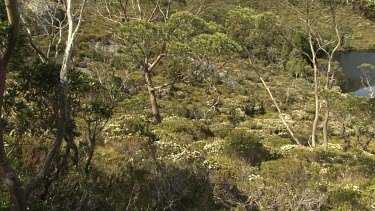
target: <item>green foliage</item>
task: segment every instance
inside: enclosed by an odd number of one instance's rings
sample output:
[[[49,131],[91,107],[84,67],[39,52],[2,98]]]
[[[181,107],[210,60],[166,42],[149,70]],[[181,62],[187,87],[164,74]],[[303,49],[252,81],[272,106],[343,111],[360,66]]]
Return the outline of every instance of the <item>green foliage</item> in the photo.
[[[167,27],[170,36],[175,39],[182,43],[187,43],[192,38],[200,34],[207,32],[208,28],[206,22],[202,19],[188,12],[184,11],[173,14],[168,21]]]
[[[242,112],[241,109],[231,109],[228,116],[229,121],[235,126],[239,124],[239,123],[244,121],[246,117],[245,112]]]
[[[371,72],[375,72],[375,65],[373,65],[366,63],[361,64],[359,67],[358,65],[358,69],[360,69],[364,72],[368,74]]]
[[[260,176],[264,182],[265,197],[261,199],[263,208],[270,209],[276,204],[281,209],[299,210],[312,209],[322,209],[326,201],[327,196],[323,189],[325,189],[324,184],[320,183],[321,179],[315,166],[311,165],[304,161],[288,158],[283,158],[273,161],[269,161],[262,163]]]
[[[307,33],[303,31],[297,31],[293,33],[292,41],[293,45],[294,46],[301,51],[306,53],[311,56],[312,55],[311,50],[308,39]],[[307,55],[302,55],[308,63],[309,62],[310,62],[306,56]]]
[[[176,134],[176,137],[181,140],[184,140],[189,142],[194,141],[203,140],[213,136],[213,133],[206,124],[202,121],[194,120],[189,120],[184,118],[170,117],[172,118],[167,118],[160,124],[160,128],[162,128],[166,132],[170,134]]]
[[[35,63],[30,66],[24,65],[17,70],[17,80],[14,80],[9,83],[9,91],[5,97],[6,99],[4,106],[4,111],[8,114],[15,114],[14,119],[10,119],[9,121],[13,122],[15,131],[14,135],[22,136],[26,133],[37,134],[41,135],[45,131],[54,127],[55,123],[54,119],[58,108],[57,108],[59,100],[59,92],[60,90],[58,86],[59,67],[54,65],[48,65],[39,63]]]
[[[307,148],[311,126],[311,84],[306,80],[290,77],[310,77],[311,68],[306,57],[281,40],[278,22],[287,19],[286,28],[293,27],[295,18],[277,0],[269,4],[256,0],[179,0],[175,1],[163,0],[155,7],[155,1],[139,1],[142,15],[130,0],[128,10],[131,17],[148,16],[156,8],[152,21],[129,19],[118,25],[102,23],[105,19],[97,17],[96,6],[104,4],[91,1],[92,7],[86,12],[81,47],[74,55],[73,64],[81,68],[69,71],[70,81],[69,111],[72,117],[66,131],[74,134],[81,160],[74,168],[65,168],[44,196],[44,187],[39,188],[30,199],[29,206],[31,210],[75,210],[79,204],[82,210],[315,210],[371,210],[374,205],[374,185],[375,159],[368,153],[375,149],[372,141],[365,152],[358,148],[374,137],[374,101],[368,98],[351,97],[338,91],[321,92],[331,98],[332,114],[330,129],[334,142],[327,150]],[[25,184],[37,171],[42,162],[55,135],[59,96],[59,65],[34,63],[37,58],[22,47],[21,53],[12,64],[4,102],[5,150]],[[158,85],[174,80],[174,85],[156,91],[163,113],[164,123],[152,124],[147,101],[142,70],[161,53],[165,55],[152,73],[153,84]],[[275,95],[288,123],[305,146],[294,145],[255,73],[247,71],[243,58],[253,58],[264,71],[266,81],[275,89]],[[85,173],[83,164],[91,144],[86,140],[90,129],[97,136],[98,140],[89,175]],[[297,27],[297,31],[281,35],[291,38],[292,44],[310,54],[307,36]],[[0,208],[8,209],[12,204],[4,186],[0,186]],[[0,12],[0,41],[4,41],[6,28],[5,7]],[[281,60],[290,74],[280,74],[282,68],[277,64],[265,66],[272,62]],[[171,2],[170,18],[165,20],[159,10],[165,11]],[[56,161],[60,161],[69,145],[64,142]],[[119,1],[110,0],[107,7],[120,9]],[[111,30],[122,25],[110,40]],[[324,60],[319,60],[322,69],[327,69]],[[324,27],[319,29],[326,36],[329,32]],[[61,163],[55,162],[50,169],[55,169]],[[47,44],[39,35],[35,40]],[[254,9],[237,7],[251,5]],[[283,46],[283,58],[278,57]],[[240,53],[243,59],[233,59]],[[344,8],[342,12],[346,15],[349,11]],[[114,18],[122,13],[112,13]],[[73,162],[68,158],[68,167]]]
[[[329,202],[338,210],[362,210],[365,208],[359,203],[359,199],[360,195],[359,191],[350,189],[340,189],[330,194]]]
[[[292,73],[294,77],[309,77],[312,75],[313,71],[312,67],[303,59],[301,58],[296,57],[289,59],[288,62],[287,61],[286,66],[287,71]]]
[[[226,26],[229,33],[233,39],[242,44],[248,43],[252,42],[252,37],[248,35],[253,35],[253,29],[255,29],[256,28],[255,23],[255,16],[256,14],[254,10],[250,8],[243,8],[239,7],[235,9],[230,11],[229,10]]]
[[[365,189],[361,195],[361,197],[360,201],[365,205],[367,209],[372,209],[375,205],[375,185],[373,180],[372,180],[366,184]]]
[[[132,61],[141,66],[144,66],[144,60],[147,58],[152,58],[154,51],[161,47],[165,39],[162,27],[160,25],[144,20],[133,20],[125,23],[114,36],[117,41],[125,48],[121,51],[128,53]]]
[[[6,189],[4,185],[0,186],[0,196],[1,200],[0,205],[0,209],[8,209],[10,208],[12,204],[11,205],[11,200],[9,194]]]
[[[354,8],[360,11],[364,17],[369,18],[367,19],[374,20],[375,18],[375,2],[372,0],[355,0],[353,3],[353,8]]]
[[[207,57],[218,56],[232,55],[240,51],[240,46],[238,45],[226,35],[221,33],[216,33],[212,35],[204,34],[199,35],[193,38],[192,43],[192,47],[197,54],[203,55]]]
[[[277,36],[278,32],[278,25],[276,17],[272,12],[266,12],[261,14],[257,14],[253,9],[237,7],[237,8],[232,10],[228,12],[228,17],[226,23],[227,30],[230,37],[237,42],[242,47],[244,51],[243,53],[245,57],[250,57],[254,56],[259,59],[266,59],[272,61],[270,54],[273,47],[274,49],[280,42]]]
[[[237,157],[243,160],[251,165],[256,166],[261,164],[261,162],[271,159],[272,155],[268,151],[260,142],[260,138],[253,135],[253,134],[243,131],[234,130],[233,132],[228,135],[225,139],[226,140],[225,145],[225,152],[232,156]]]

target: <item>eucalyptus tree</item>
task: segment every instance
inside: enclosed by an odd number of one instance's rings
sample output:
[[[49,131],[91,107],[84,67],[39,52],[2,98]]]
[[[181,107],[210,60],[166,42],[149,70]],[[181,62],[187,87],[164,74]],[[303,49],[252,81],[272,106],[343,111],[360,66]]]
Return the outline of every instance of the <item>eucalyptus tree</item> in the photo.
[[[42,60],[45,64],[32,66],[41,71],[34,75],[29,75],[30,78],[25,78],[25,81],[40,78],[44,80],[41,84],[31,87],[26,88],[23,99],[17,98],[18,102],[23,100],[28,101],[35,94],[39,96],[45,94],[49,97],[53,98],[53,93],[46,94],[46,92],[55,92],[59,93],[59,97],[55,98],[56,106],[49,105],[53,111],[54,107],[57,109],[50,114],[46,114],[38,116],[38,120],[43,119],[42,121],[35,121],[35,123],[50,123],[55,127],[50,130],[49,125],[37,125],[42,127],[36,130],[42,134],[52,133],[55,137],[52,146],[47,154],[40,169],[38,170],[36,175],[26,175],[31,177],[24,192],[22,184],[13,184],[6,182],[19,192],[10,192],[13,199],[18,194],[17,198],[13,200],[16,209],[21,210],[26,209],[26,202],[34,191],[38,188],[43,189],[42,182],[49,179],[53,164],[60,151],[63,140],[66,139],[69,126],[67,121],[71,120],[68,110],[68,97],[69,93],[68,84],[69,82],[68,71],[71,67],[72,52],[78,30],[82,22],[82,16],[86,1],[84,0],[73,5],[71,0],[62,3],[61,7],[65,7],[65,15],[67,22],[67,34],[64,33],[66,42],[64,55],[62,57],[57,49],[57,55],[61,56],[61,66],[58,62],[48,67],[49,58],[45,54]],[[8,11],[8,23],[10,24],[7,45],[4,49],[1,64],[5,71],[1,71],[4,75],[3,84],[5,89],[5,78],[6,70],[11,54],[14,50],[20,21],[20,16],[18,12],[18,5],[16,1],[5,1]],[[38,99],[31,99],[37,104],[31,105],[22,104],[31,110],[33,106],[41,105],[49,100],[40,98]],[[46,116],[56,114],[55,118],[51,121]],[[18,69],[21,69],[28,65],[25,61]],[[58,92],[54,89],[47,89],[56,86],[58,83]],[[15,173],[9,174],[16,181]],[[32,92],[39,89],[40,93],[34,93]],[[62,30],[59,38],[63,39]],[[78,13],[76,13],[76,6],[78,6]],[[33,84],[40,82],[33,80]],[[25,116],[28,118],[35,118],[32,116]],[[71,143],[67,139],[67,146]],[[9,92],[7,97],[13,94]],[[32,127],[27,130],[36,129]],[[50,180],[46,182],[50,185]],[[44,76],[43,73],[49,73]],[[62,171],[59,168],[57,172]],[[40,56],[42,52],[38,52]],[[1,101],[3,103],[3,96]],[[46,130],[41,132],[44,128]],[[25,86],[27,83],[23,83]],[[12,93],[14,90],[10,90]],[[40,108],[34,110],[42,109]]]
[[[165,55],[166,47],[166,38],[161,24],[153,23],[146,20],[135,20],[127,22],[123,25],[115,36],[117,41],[123,44],[124,50],[131,61],[128,62],[133,62],[137,67],[141,68],[145,79],[150,100],[151,107],[155,124],[156,123],[161,123],[161,118],[160,113],[153,81],[152,76],[153,72],[162,59]],[[154,59],[152,55],[156,55]]]
[[[68,100],[69,90],[68,86],[69,78],[68,71],[71,67],[72,54],[77,34],[82,22],[83,14],[84,9],[86,4],[86,0],[82,0],[79,5],[78,13],[75,13],[73,4],[71,0],[66,0],[66,13],[68,28],[65,46],[64,56],[63,54],[59,78],[60,94],[59,101],[59,109],[58,116],[56,120],[56,136],[52,147],[48,153],[44,161],[43,165],[37,174],[30,182],[27,187],[26,192],[27,197],[31,194],[34,189],[39,186],[43,179],[50,169],[52,163],[61,147],[63,140],[66,135],[67,124],[70,118],[68,111]]]
[[[252,8],[246,8],[238,7],[228,12],[226,23],[226,27],[229,35],[233,39],[240,44],[244,51],[242,56],[247,59],[249,63],[254,64],[254,59],[261,60],[266,60],[269,62],[274,62],[273,53],[274,49],[280,45],[280,37],[278,36],[279,30],[279,24],[276,17],[274,13],[268,12],[257,14]]]
[[[375,118],[375,102],[373,98],[367,98],[363,99],[359,98],[361,99],[356,100],[355,105],[352,105],[352,111],[353,109],[357,117],[352,120],[354,125],[356,136],[357,143],[360,147],[363,150],[367,151],[370,144],[374,139],[375,137],[375,128],[373,123]]]
[[[48,63],[52,60],[57,62],[61,57],[61,52],[64,46],[63,40],[64,40],[63,34],[67,29],[68,26],[67,21],[67,16],[65,12],[64,13],[65,8],[64,3],[48,0],[41,0],[37,1],[28,1],[22,4],[21,11],[21,16],[22,24],[28,36],[29,44],[36,52],[43,63]],[[37,36],[39,39],[35,39]],[[41,37],[44,39],[40,39]]]
[[[334,56],[343,44],[344,31],[347,21],[344,17],[340,17],[337,12],[342,4],[338,0],[322,1],[306,0],[302,2],[298,2],[286,0],[288,6],[298,17],[305,33],[306,33],[309,49],[307,50],[294,45],[293,46],[301,52],[308,60],[311,64],[314,70],[314,88],[315,110],[315,115],[312,126],[311,138],[312,140],[312,147],[317,147],[317,134],[320,112],[320,82],[319,80],[321,72],[324,71],[326,75],[324,85],[324,90],[331,90],[334,84],[336,71],[332,68],[334,60],[333,61]],[[323,139],[325,150],[328,146],[328,127],[330,111],[330,103],[329,98],[325,98],[326,107],[325,108],[325,115],[323,125]],[[319,54],[323,54],[326,58],[327,64],[323,70],[320,69],[318,61]]]
[[[199,75],[197,72],[207,71],[211,65],[211,59],[216,58],[218,63],[219,58],[230,52],[229,48],[235,48],[234,42],[231,43],[229,37],[223,34],[217,33],[215,35],[215,30],[210,25],[200,18],[188,12],[177,12],[170,17],[167,22],[152,22],[148,20],[132,20],[123,24],[119,31],[115,35],[116,40],[122,45],[125,60],[128,60],[128,68],[132,68],[135,70],[142,70],[150,101],[153,118],[155,123],[160,123],[161,119],[157,97],[157,91],[162,89],[178,81],[183,81]],[[161,63],[173,63],[172,68],[160,70],[166,77],[162,79],[166,82],[156,86],[152,77],[158,73],[157,68],[161,67]],[[195,76],[191,75],[193,63],[198,63],[201,68],[203,64],[207,68],[196,69]],[[177,66],[185,66],[181,68],[177,68]]]
[[[367,64],[369,63],[363,63],[365,64],[361,64],[358,68],[362,71],[363,75],[362,77],[361,75],[361,83],[364,89],[365,89],[368,91],[370,99],[371,98],[375,98],[375,89],[372,80],[375,80],[370,76],[375,74],[375,65]]]

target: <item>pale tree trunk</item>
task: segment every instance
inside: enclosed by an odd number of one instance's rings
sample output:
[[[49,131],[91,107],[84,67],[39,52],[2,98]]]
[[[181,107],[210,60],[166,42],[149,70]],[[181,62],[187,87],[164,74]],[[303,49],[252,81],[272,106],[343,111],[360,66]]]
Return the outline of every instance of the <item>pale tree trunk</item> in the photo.
[[[290,135],[296,143],[296,144],[301,145],[302,145],[295,136],[293,132],[290,128],[286,121],[285,120],[279,107],[277,103],[272,94],[272,93],[265,82],[262,77],[259,76],[262,83],[265,87],[273,103],[278,111],[279,115],[279,117],[283,123],[287,130]]]
[[[65,135],[65,130],[66,124],[69,118],[68,115],[68,71],[70,67],[70,63],[75,40],[77,31],[78,31],[81,24],[83,12],[86,2],[86,0],[83,1],[79,15],[78,20],[78,24],[74,27],[74,17],[72,11],[72,0],[67,0],[66,3],[68,26],[69,27],[65,50],[63,58],[62,65],[60,72],[60,101],[59,116],[57,120],[57,127],[56,138],[53,145],[46,158],[42,167],[38,173],[33,179],[28,186],[26,190],[26,196],[29,197],[31,193],[35,188],[39,186],[42,181],[43,177],[47,174],[54,159],[56,155],[60,149],[63,139]]]
[[[334,72],[332,72],[332,62],[334,54],[341,45],[342,39],[339,32],[339,28],[336,21],[336,12],[337,2],[333,1],[329,1],[330,5],[328,6],[329,12],[320,10],[320,13],[314,15],[312,12],[314,9],[314,0],[305,0],[305,13],[299,10],[291,3],[287,0],[290,7],[292,9],[297,13],[305,25],[307,33],[309,45],[311,53],[298,49],[311,61],[314,71],[314,88],[315,110],[315,116],[312,125],[311,137],[312,141],[312,147],[316,147],[318,142],[317,133],[319,120],[320,110],[319,87],[319,69],[317,61],[317,54],[319,51],[325,53],[328,58],[327,76],[325,88],[328,90],[332,89],[334,78]],[[332,28],[334,31],[334,37],[330,38],[330,40],[323,39],[320,33],[321,28],[317,28],[316,24],[320,22],[319,18],[326,16],[331,18]],[[325,100],[327,104],[325,112],[325,118],[323,124],[323,133],[324,147],[328,148],[328,127],[330,111],[330,105],[329,98],[327,95],[324,100]],[[333,50],[329,50],[331,44],[335,44]],[[329,13],[327,16],[325,12]]]
[[[8,22],[8,35],[6,44],[5,49],[3,53],[0,58],[0,118],[2,115],[2,109],[6,84],[6,77],[8,65],[10,61],[12,55],[15,49],[19,33],[20,19],[20,15],[18,9],[18,4],[16,0],[5,0],[5,4],[7,12]],[[0,177],[9,192],[12,201],[14,206],[14,210],[27,210],[27,203],[23,186],[19,178],[15,172],[12,168],[7,157],[4,145],[4,136],[3,131],[2,124],[0,124]]]
[[[309,29],[309,44],[311,49],[312,55],[312,60],[314,72],[314,88],[315,108],[315,116],[313,121],[311,139],[312,137],[312,147],[314,147],[315,149],[317,142],[317,131],[319,116],[320,111],[319,104],[319,88],[318,73],[319,75],[317,63],[317,58],[312,39],[311,29]]]
[[[154,86],[153,87],[152,77],[151,75],[153,70],[156,66],[161,60],[164,56],[164,54],[162,53],[160,54],[159,54],[155,61],[151,64],[148,63],[148,59],[147,58],[145,59],[144,68],[144,75],[146,82],[147,87],[150,100],[151,109],[153,114],[154,121],[156,124],[161,123],[162,120],[160,115],[159,106],[157,102],[156,90]]]
[[[325,110],[325,116],[323,124],[323,133],[324,149],[327,150],[328,148],[328,126],[330,111],[330,107],[329,109],[330,105],[328,104],[330,104],[328,99],[326,99],[326,106],[327,106]]]
[[[312,141],[312,147],[314,147],[315,149],[317,142],[317,131],[319,116],[320,111],[319,106],[319,95],[318,90],[319,92],[318,85],[318,71],[316,66],[316,62],[314,62],[314,89],[315,107],[315,116],[313,121],[312,130],[312,135],[311,133]]]
[[[319,116],[320,111],[319,104],[319,83],[318,79],[319,73],[317,62],[317,59],[316,50],[314,46],[313,36],[313,30],[311,25],[310,14],[310,4],[309,0],[306,0],[306,24],[308,33],[309,45],[312,54],[312,58],[311,56],[310,59],[313,65],[314,73],[314,88],[315,108],[315,115],[312,126],[312,131],[311,135],[312,141],[312,147],[316,148],[317,140],[317,131]]]
[[[283,123],[288,132],[293,139],[298,145],[302,145],[294,134],[285,120],[281,111],[271,91],[263,79],[263,78],[257,69],[254,65],[251,59],[250,60],[250,55],[249,51],[245,49],[249,56],[248,61],[248,65],[253,69],[260,79],[263,85],[267,91],[271,99],[279,114],[279,117],[280,119]]]
[[[323,125],[323,137],[324,149],[327,150],[328,148],[328,127],[329,123],[330,107],[330,103],[329,96],[326,96],[325,98],[326,104],[324,120]],[[332,79],[334,75],[331,72],[331,64],[332,62],[331,55],[328,61],[328,66],[327,71],[325,88],[326,90],[330,90],[332,87],[333,80],[332,82],[331,80],[331,73],[332,75]],[[327,95],[329,94],[328,92]]]
[[[328,57],[328,65],[327,69],[326,82],[325,86],[326,90],[331,90],[333,86],[335,73],[332,70],[332,62],[334,55],[341,45],[342,44],[342,40],[339,29],[338,25],[337,25],[335,7],[331,1],[330,9],[332,21],[335,31],[336,40],[332,40],[336,42],[337,42],[335,46],[331,52],[330,51],[320,47],[324,44],[320,43],[319,44],[320,48],[325,52]],[[328,148],[328,127],[330,111],[330,101],[329,96],[326,96],[326,105],[325,116],[323,126],[323,133],[324,149],[327,150]]]
[[[155,123],[159,123],[161,122],[161,118],[159,108],[155,91],[156,91],[153,86],[151,75],[151,74],[147,69],[144,73],[145,78],[147,85],[148,92],[150,100],[151,108],[153,115],[154,121]]]

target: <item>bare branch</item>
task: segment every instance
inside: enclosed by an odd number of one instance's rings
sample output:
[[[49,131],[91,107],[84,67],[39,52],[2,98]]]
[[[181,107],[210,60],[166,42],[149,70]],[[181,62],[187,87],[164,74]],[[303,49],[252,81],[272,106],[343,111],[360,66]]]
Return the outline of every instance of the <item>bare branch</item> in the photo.
[[[36,46],[33,40],[32,33],[31,35],[31,31],[28,27],[22,15],[20,17],[27,32],[29,40],[29,42],[33,49],[36,50],[38,54],[41,58],[42,62],[47,62],[48,64],[49,60],[49,59],[38,46]]]
[[[153,71],[153,70],[155,67],[161,60],[165,55],[164,53],[160,54],[159,54],[155,61],[151,64],[149,66],[147,70],[148,71],[150,72]]]

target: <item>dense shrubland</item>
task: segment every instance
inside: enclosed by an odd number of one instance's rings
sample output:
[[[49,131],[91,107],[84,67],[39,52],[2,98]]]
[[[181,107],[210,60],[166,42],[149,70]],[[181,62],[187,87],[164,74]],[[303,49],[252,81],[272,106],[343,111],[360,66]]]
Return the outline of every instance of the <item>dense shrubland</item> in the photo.
[[[320,22],[321,31],[308,31],[302,22],[297,22],[298,11],[304,13],[301,1],[261,1],[181,0],[139,1],[88,1],[84,10],[84,18],[74,48],[68,75],[67,115],[62,141],[56,151],[52,151],[58,133],[64,87],[59,84],[67,31],[64,18],[65,8],[59,1],[27,1],[19,6],[25,22],[20,32],[17,46],[8,69],[7,88],[4,96],[1,128],[4,133],[5,159],[0,158],[0,165],[11,165],[20,179],[27,194],[27,206],[32,210],[327,210],[373,210],[375,205],[374,113],[375,102],[373,98],[351,96],[340,89],[346,82],[335,62],[330,63],[325,55],[338,41],[333,39],[328,20]],[[357,37],[374,29],[371,1],[339,1],[334,6],[326,1],[315,1],[311,15],[320,15],[313,12],[335,10],[338,20],[356,20],[339,29],[344,37],[339,50],[368,48],[374,41],[373,37]],[[321,110],[330,109],[327,149],[323,147],[324,113],[317,115],[317,147],[311,147],[311,126],[316,114],[313,89],[317,81]],[[4,1],[0,1],[0,40],[2,54],[7,35],[7,18]],[[0,185],[0,209],[7,209],[15,205],[5,185]],[[55,154],[36,186],[31,186],[51,153]],[[334,73],[334,83],[330,89],[324,88],[328,65]],[[314,61],[319,75],[314,81]],[[352,8],[361,13],[366,19],[353,13]],[[3,182],[9,176],[0,171]],[[366,30],[359,23],[368,24]],[[32,45],[27,34],[33,36]],[[313,49],[318,49],[313,60]],[[34,10],[41,6],[46,10]],[[324,49],[321,42],[327,42]],[[317,36],[309,42],[312,35]]]

